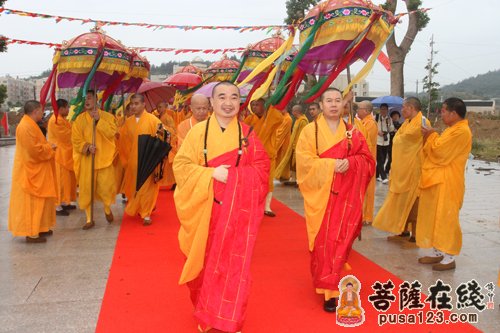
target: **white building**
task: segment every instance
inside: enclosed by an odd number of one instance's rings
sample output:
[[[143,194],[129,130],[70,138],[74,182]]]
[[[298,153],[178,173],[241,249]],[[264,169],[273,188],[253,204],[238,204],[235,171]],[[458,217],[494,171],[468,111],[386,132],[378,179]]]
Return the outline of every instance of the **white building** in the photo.
[[[358,83],[353,85],[352,90],[353,91],[355,96],[364,97],[370,96],[369,85],[369,84],[366,80],[362,80],[362,81]],[[345,74],[341,74],[335,79],[331,85],[331,86],[343,91],[348,85],[347,75]]]
[[[8,75],[4,77],[0,77],[0,85],[5,85],[7,88],[7,98],[5,102],[6,104],[17,105],[23,105],[27,101],[36,98],[36,90],[34,82],[31,80],[15,78]]]

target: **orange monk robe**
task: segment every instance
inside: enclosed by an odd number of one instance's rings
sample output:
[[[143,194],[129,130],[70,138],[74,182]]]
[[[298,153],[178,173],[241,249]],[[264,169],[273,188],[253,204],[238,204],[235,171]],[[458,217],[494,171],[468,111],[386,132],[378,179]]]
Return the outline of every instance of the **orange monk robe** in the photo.
[[[174,170],[177,182],[174,198],[178,217],[181,225],[178,237],[181,250],[187,258],[180,277],[180,284],[187,283],[195,309],[194,314],[203,327],[209,326],[227,332],[240,331],[250,287],[249,266],[257,232],[262,216],[267,187],[269,160],[255,133],[244,124],[240,124],[243,137],[248,137],[248,144],[244,148],[238,165],[238,123],[236,116],[225,130],[221,130],[216,118],[212,115],[206,132],[207,121],[200,122],[189,131],[174,160]],[[226,185],[211,178],[214,168],[223,164],[230,165]],[[207,133],[206,140],[207,166],[205,166],[204,151],[205,133]]]
[[[313,282],[317,293],[324,294],[326,300],[339,295],[338,286],[341,277],[342,269],[350,269],[347,261],[353,241],[359,234],[361,230],[363,198],[370,179],[375,172],[375,163],[369,151],[365,140],[357,130],[352,130],[352,138],[350,146],[346,136],[347,129],[344,122],[340,121],[336,132],[332,133],[324,117],[320,115],[317,119],[317,132],[315,122],[306,125],[298,140],[296,149],[297,167],[297,181],[301,192],[304,198],[304,207],[311,259],[311,269],[313,277]],[[346,173],[335,173],[335,163],[338,158],[348,158],[350,167]]]
[[[391,172],[389,178],[389,192],[382,206],[376,216],[374,221],[373,226],[379,229],[393,233],[398,234],[404,231],[411,210],[418,196],[419,192],[418,185],[420,180],[421,170],[421,152],[423,144],[423,139],[421,131],[422,114],[420,111],[412,120],[406,119],[397,132],[393,140]],[[429,127],[431,122],[427,121]]]
[[[279,110],[271,106],[264,115],[260,119],[256,114],[252,114],[245,119],[245,123],[253,127],[256,133],[264,147],[269,157],[271,164],[269,183],[269,192],[272,192],[274,188],[273,182],[275,173],[277,152],[278,151],[277,142],[277,130],[283,121],[283,116]]]
[[[291,133],[292,129],[292,124],[293,122],[291,117],[287,111],[283,116],[283,120],[282,124],[278,127],[276,137],[277,142],[276,143],[277,150],[276,165],[280,164],[287,151],[290,144]],[[285,167],[280,173],[276,173],[275,177],[278,179],[282,178],[288,180],[290,177],[290,167]]]
[[[340,298],[340,306],[337,312],[339,317],[361,317],[362,311],[359,305],[359,296],[355,291],[350,291],[345,290],[342,294]]]
[[[361,120],[366,133],[365,138],[369,149],[375,161],[376,160],[377,144],[377,139],[378,133],[377,124],[371,113]],[[366,194],[364,202],[363,213],[363,221],[368,222],[372,222],[374,213],[375,187],[375,174],[369,184]]]
[[[305,115],[301,115],[300,117],[296,119],[293,128],[289,145],[282,160],[276,168],[275,178],[285,178],[284,175],[289,174],[289,170],[296,171],[296,147],[300,134],[305,126],[309,123]]]
[[[422,172],[419,186],[420,190],[416,237],[417,246],[421,248],[428,248],[433,247],[447,254],[458,255],[462,245],[462,234],[459,222],[459,211],[462,206],[465,189],[465,167],[472,147],[472,135],[467,120],[462,120],[448,128],[440,136],[436,133],[431,133],[424,144],[423,151]]]
[[[61,205],[61,203],[68,204],[76,200],[76,180],[74,171],[73,150],[71,142],[71,124],[68,120],[61,116],[56,119],[55,115],[52,115],[49,120],[48,125],[48,141],[57,145],[57,148],[55,152],[55,164],[58,190],[57,188],[58,198],[56,205]]]
[[[46,232],[56,224],[55,205],[57,198],[57,190],[54,158],[55,154],[35,121],[25,114],[16,129],[16,148],[12,172],[12,185],[11,189],[8,222],[8,228],[14,236],[22,236],[37,237],[40,232]]]
[[[175,122],[172,117],[168,114],[167,110],[159,118],[163,124],[164,128],[171,134],[170,143],[172,148],[164,162],[163,177],[159,182],[160,186],[172,186],[175,182],[172,166],[176,153],[178,149],[177,141],[177,128]]]
[[[104,205],[106,213],[109,213],[109,206],[114,203],[116,194],[116,185],[115,170],[113,162],[117,154],[115,140],[115,136],[117,129],[115,118],[112,114],[99,110],[99,114],[100,118],[96,126],[96,135],[95,139],[96,149],[94,171],[95,190],[96,199],[102,201]],[[74,167],[76,177],[79,188],[79,193],[78,202],[81,209],[86,210],[87,216],[87,222],[90,222],[91,186],[92,159],[91,154],[84,154],[83,152],[86,145],[92,144],[93,129],[93,119],[88,112],[82,112],[74,122],[72,128],[72,136]]]
[[[190,118],[183,121],[177,126],[177,145],[178,149],[179,149],[188,133],[194,125],[195,125],[199,122],[193,117],[190,117]]]
[[[159,188],[159,183],[155,182],[154,173],[152,173],[136,194],[136,186],[138,162],[138,136],[145,134],[155,136],[158,128],[161,122],[158,118],[144,110],[139,119],[134,116],[129,117],[126,121],[122,129],[120,138],[130,150],[125,169],[124,191],[128,201],[125,211],[128,215],[133,216],[139,214],[142,218],[149,217],[156,204]]]

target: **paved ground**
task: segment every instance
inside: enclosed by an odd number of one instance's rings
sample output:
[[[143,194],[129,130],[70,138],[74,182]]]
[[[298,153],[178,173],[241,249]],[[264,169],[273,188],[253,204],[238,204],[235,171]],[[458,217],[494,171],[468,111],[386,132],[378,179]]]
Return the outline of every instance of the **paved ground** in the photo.
[[[46,244],[26,244],[22,238],[13,238],[7,230],[7,222],[12,164],[15,146],[0,147],[0,332],[94,332],[102,300],[124,206],[119,201],[112,207],[116,222],[110,225],[106,224],[102,207],[97,207],[96,228],[88,231],[80,230],[85,218],[80,211],[73,212],[69,217],[58,217],[55,233]],[[466,178],[467,190],[461,215],[461,221],[464,235],[462,253],[457,259],[457,270],[438,273],[417,263],[418,249],[404,247],[386,240],[387,234],[369,227],[363,228],[363,240],[355,242],[354,248],[370,259],[401,278],[410,281],[419,280],[426,289],[439,278],[455,287],[474,278],[482,286],[491,281],[496,283],[500,261],[500,164],[488,164],[473,160],[469,166]],[[486,332],[496,332],[500,326],[499,306],[500,292],[497,286],[495,299],[496,309],[480,312],[477,327]],[[303,203],[299,192],[295,188],[276,185],[275,197],[303,215]],[[376,210],[380,207],[386,194],[387,186],[377,183]],[[492,171],[477,171],[477,168],[496,168]]]

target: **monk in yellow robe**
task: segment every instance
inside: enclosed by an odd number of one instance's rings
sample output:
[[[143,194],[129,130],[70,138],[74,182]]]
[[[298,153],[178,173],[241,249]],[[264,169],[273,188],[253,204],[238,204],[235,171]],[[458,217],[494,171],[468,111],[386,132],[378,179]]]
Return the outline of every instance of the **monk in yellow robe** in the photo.
[[[255,132],[248,126],[238,121],[240,97],[238,87],[228,81],[217,84],[213,89],[211,101],[214,113],[208,120],[198,123],[189,131],[174,160],[174,169],[177,185],[174,196],[177,213],[181,226],[178,237],[181,249],[187,259],[182,271],[179,283],[189,287],[194,308],[194,315],[199,325],[200,331],[207,332],[212,328],[225,332],[239,332],[243,324],[250,288],[250,263],[258,229],[261,221],[269,174],[269,159]]]
[[[343,268],[346,264],[354,239],[361,233],[363,200],[368,185],[375,171],[375,162],[362,135],[350,125],[345,123],[341,117],[344,105],[341,92],[333,88],[329,88],[322,94],[320,104],[322,114],[304,128],[297,143],[296,153],[297,163],[297,181],[304,200],[305,214],[311,258],[311,271],[316,292],[324,295],[324,311],[335,312],[339,294],[338,287]]]
[[[57,145],[55,153],[55,162],[57,181],[57,187],[58,199],[56,205],[56,215],[69,216],[69,210],[76,209],[72,202],[76,201],[76,180],[74,171],[73,150],[71,142],[71,124],[67,119],[69,111],[69,104],[67,100],[59,99],[56,101],[59,113],[58,118],[53,114],[49,120],[48,125],[48,141]]]
[[[123,141],[125,140],[120,140],[121,132],[125,123],[126,119],[131,116],[130,105],[130,101],[125,108],[122,115],[116,115],[117,131],[118,131],[115,136],[115,143],[117,150],[117,154],[113,162],[115,169],[115,173],[116,185],[117,193],[120,193],[122,197],[122,202],[126,204],[127,200],[124,190],[125,170],[125,166],[128,160],[130,153],[130,147]]]
[[[139,135],[145,135],[156,136],[158,130],[162,128],[162,122],[155,116],[145,111],[145,105],[144,96],[140,94],[134,94],[131,98],[131,110],[132,116],[126,120],[120,135],[120,139],[124,141],[125,145],[129,147],[130,151],[125,168],[124,189],[128,202],[125,209],[125,213],[131,216],[140,215],[145,226],[151,225],[152,221],[150,216],[155,207],[159,190],[159,184],[154,173],[151,174],[139,190],[136,193],[136,184],[138,168],[138,139]]]
[[[114,203],[116,194],[116,186],[115,169],[113,163],[117,153],[116,151],[115,136],[117,129],[115,118],[113,115],[96,108],[96,99],[94,91],[88,91],[85,101],[84,110],[77,118],[74,122],[72,128],[72,136],[74,167],[77,181],[79,188],[79,195],[78,202],[80,209],[84,210],[86,214],[86,223],[83,227],[84,231],[94,227],[95,221],[91,220],[90,208],[92,195],[91,191],[92,187],[91,181],[92,171],[94,174],[94,190],[95,198],[104,204],[104,210],[106,219],[109,223],[113,221],[113,216],[110,205]],[[93,122],[96,121],[95,140],[95,144],[93,144]],[[92,170],[92,154],[95,158],[94,170]]]
[[[454,257],[459,254],[462,244],[462,234],[459,221],[459,212],[462,206],[465,189],[465,168],[472,146],[472,135],[466,118],[466,104],[460,99],[452,97],[445,100],[441,109],[441,117],[447,128],[440,136],[432,127],[421,127],[424,138],[422,169],[420,184],[420,193],[418,211],[416,241],[418,247],[428,249],[429,255],[419,258],[419,262],[423,264],[433,264],[433,270],[440,271],[455,269],[456,265]]]
[[[405,100],[403,104],[402,111],[405,120],[395,135],[393,140],[392,155],[392,162],[389,186],[389,192],[375,219],[373,226],[381,230],[393,233],[398,235],[388,237],[391,240],[403,240],[410,235],[407,225],[412,224],[412,234],[409,240],[411,242],[415,242],[415,237],[417,217],[419,191],[418,186],[420,180],[421,170],[421,152],[423,145],[423,138],[421,130],[422,120],[421,103],[416,97],[410,97]],[[427,127],[431,123],[427,121]]]
[[[253,128],[263,145],[269,157],[271,164],[269,183],[269,192],[266,197],[264,212],[265,216],[274,217],[277,215],[271,209],[272,194],[274,187],[273,183],[274,179],[276,164],[276,158],[278,149],[277,145],[277,131],[283,120],[283,116],[279,110],[271,106],[267,111],[265,108],[265,102],[262,98],[251,102],[251,108],[253,113],[245,119],[245,123],[253,127]]]
[[[305,126],[308,124],[308,121],[304,114],[304,111],[301,105],[294,105],[292,108],[292,113],[295,119],[291,136],[290,142],[282,160],[278,165],[276,169],[276,179],[284,178],[288,170],[289,180],[283,183],[286,185],[296,185],[296,179],[295,175],[296,171],[296,147],[300,134]],[[292,173],[290,176],[290,170]]]
[[[373,106],[371,102],[367,101],[361,101],[358,105],[357,115],[361,120],[366,133],[365,138],[373,158],[376,160],[377,146],[377,137],[378,133],[377,124],[372,114]],[[370,181],[363,204],[363,224],[369,225],[373,222],[375,193],[375,176]]]
[[[278,127],[276,137],[276,146],[278,150],[276,160],[276,165],[280,164],[284,157],[290,144],[290,141],[293,121],[289,113],[288,113],[286,109],[280,111],[283,116],[283,120],[282,124]],[[288,165],[282,169],[280,173],[275,172],[275,179],[282,181],[288,181],[290,178],[290,169]],[[296,105],[300,107],[300,105]]]
[[[47,141],[37,124],[42,119],[43,111],[41,104],[36,101],[27,101],[24,106],[24,115],[16,130],[16,148],[12,173],[12,182],[8,220],[8,229],[13,235],[26,237],[26,243],[37,243],[46,242],[45,236],[53,234],[51,229],[56,223],[55,205],[58,195],[54,161],[56,145]]]
[[[184,120],[178,125],[177,130],[177,147],[180,147],[187,134],[191,129],[195,125],[200,122],[207,119],[209,112],[210,108],[210,104],[209,100],[206,96],[199,94],[194,94],[191,98],[191,103],[190,108],[193,115],[189,118]]]
[[[159,181],[160,186],[172,187],[172,190],[176,188],[172,186],[175,184],[175,179],[173,173],[172,165],[177,151],[177,126],[173,118],[169,114],[167,108],[167,104],[164,102],[160,102],[157,106],[158,117],[161,121],[163,123],[163,127],[170,133],[170,143],[172,147],[171,151],[169,153],[168,158],[164,160],[163,178]]]

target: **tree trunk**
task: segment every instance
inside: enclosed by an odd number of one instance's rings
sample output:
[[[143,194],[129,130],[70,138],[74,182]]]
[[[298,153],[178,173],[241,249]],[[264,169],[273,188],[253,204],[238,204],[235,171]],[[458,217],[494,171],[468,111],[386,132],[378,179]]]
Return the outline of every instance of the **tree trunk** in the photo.
[[[391,70],[390,74],[391,82],[391,96],[397,96],[404,97],[404,57],[394,57],[391,62]]]

